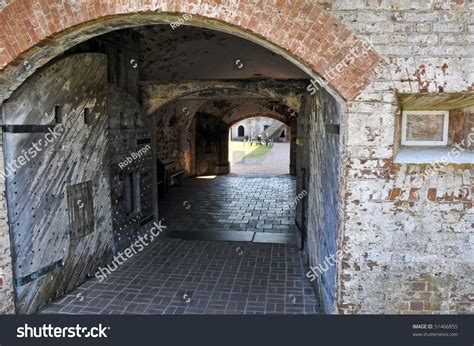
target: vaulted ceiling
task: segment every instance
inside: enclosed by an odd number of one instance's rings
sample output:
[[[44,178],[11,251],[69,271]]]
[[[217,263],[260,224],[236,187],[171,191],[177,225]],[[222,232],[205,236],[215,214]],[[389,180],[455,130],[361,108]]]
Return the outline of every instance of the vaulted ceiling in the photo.
[[[144,81],[155,80],[173,80],[173,81],[203,79],[310,79],[307,75],[297,67],[280,56],[261,46],[241,38],[217,31],[183,25],[173,30],[169,25],[154,25],[134,29],[140,34],[140,80]]]

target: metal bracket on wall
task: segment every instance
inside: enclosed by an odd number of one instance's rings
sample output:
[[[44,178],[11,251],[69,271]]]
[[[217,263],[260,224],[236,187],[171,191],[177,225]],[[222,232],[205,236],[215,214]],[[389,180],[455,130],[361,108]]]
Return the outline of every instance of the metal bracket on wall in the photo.
[[[339,135],[340,133],[340,125],[338,124],[325,124],[326,133],[335,134]]]
[[[63,266],[63,261],[62,259],[52,263],[49,265],[39,269],[39,270],[17,279],[15,279],[15,287],[19,287],[24,285],[43,276],[52,271]]]
[[[140,226],[144,226],[145,225],[153,220],[153,215],[148,215],[150,216],[145,217],[140,220]]]

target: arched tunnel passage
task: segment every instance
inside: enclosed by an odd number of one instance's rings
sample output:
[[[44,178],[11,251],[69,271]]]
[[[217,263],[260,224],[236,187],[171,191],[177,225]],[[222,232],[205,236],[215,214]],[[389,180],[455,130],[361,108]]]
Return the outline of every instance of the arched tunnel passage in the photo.
[[[271,116],[266,116],[266,113],[256,113],[255,116],[246,117],[230,126],[229,137],[229,153],[230,171],[232,174],[249,175],[281,175],[290,174],[290,146],[291,140],[290,131],[290,127],[283,122]]]
[[[6,180],[10,230],[15,257],[14,270],[17,312],[30,313],[40,310],[48,312],[211,313],[295,312],[316,313],[335,298],[336,267],[328,270],[314,294],[303,270],[307,266],[299,251],[310,257],[336,252],[339,142],[338,127],[342,105],[323,89],[314,95],[305,92],[309,76],[276,54],[246,40],[207,29],[188,27],[172,30],[167,24],[122,30],[103,35],[77,45],[49,63],[26,80],[2,106],[5,118],[4,147],[7,164],[34,148],[24,165],[13,167]],[[230,175],[228,144],[230,126],[256,114],[266,114],[288,126],[290,145],[289,174],[284,176],[247,177]],[[76,286],[87,298],[87,292],[101,290],[110,296],[94,305],[73,306]],[[122,290],[146,287],[153,297],[131,297],[107,288],[107,284],[118,285]],[[267,298],[274,286],[283,287],[297,298],[298,304],[284,294],[277,294],[278,305]],[[176,306],[184,295],[193,296],[193,305]],[[283,265],[291,275],[285,279],[274,278]],[[222,290],[217,298],[212,292],[217,287]],[[53,132],[51,141],[42,139]],[[202,290],[206,278],[212,281]],[[179,288],[171,294],[170,287]]]
[[[166,162],[170,156],[180,161],[180,168],[188,175],[201,175],[224,174],[230,173],[230,158],[228,153],[230,129],[235,123],[260,116],[264,113],[268,123],[282,124],[265,132],[258,133],[254,131],[248,134],[254,137],[245,139],[251,147],[255,142],[255,147],[263,145],[268,148],[266,139],[282,141],[274,132],[280,131],[280,127],[288,128],[296,125],[297,111],[289,106],[300,108],[306,81],[288,80],[284,82],[234,81],[225,83],[212,81],[198,82],[193,86],[197,91],[190,92],[191,87],[184,88],[177,83],[162,83],[158,85],[147,83],[145,88],[146,104],[157,134],[170,140],[171,151],[162,145],[158,147],[158,156]],[[169,88],[176,89],[182,88],[183,95],[167,101],[161,94],[166,93]],[[288,83],[287,89],[280,90],[284,83]],[[292,155],[293,166],[296,160],[296,155]],[[179,141],[175,143],[174,139],[178,137]],[[248,91],[254,89],[258,91]]]

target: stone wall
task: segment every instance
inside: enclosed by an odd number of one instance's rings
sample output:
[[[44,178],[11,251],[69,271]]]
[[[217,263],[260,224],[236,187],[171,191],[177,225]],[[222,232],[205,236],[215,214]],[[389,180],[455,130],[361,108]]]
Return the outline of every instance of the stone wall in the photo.
[[[332,313],[336,295],[336,272],[337,244],[339,225],[340,207],[338,203],[340,174],[340,134],[341,106],[333,97],[323,90],[315,95],[314,105],[310,114],[310,134],[308,145],[315,150],[309,156],[309,191],[314,191],[314,198],[308,198],[308,248],[313,251],[310,255],[310,265],[319,267],[322,271],[321,275],[317,275],[318,288],[322,305],[327,313]]]
[[[450,130],[450,134],[449,138],[451,146],[458,145],[461,149],[460,150],[474,151],[474,107],[470,107],[461,109],[457,109],[450,112],[450,123],[454,125],[452,127]]]
[[[340,207],[338,203],[340,167],[340,140],[339,127],[341,116],[341,105],[325,90],[321,90],[314,95],[305,97],[298,119],[297,189],[297,193],[306,189],[308,194],[297,206],[297,223],[304,235],[304,251],[308,259],[310,267],[315,268],[307,276],[313,283],[321,300],[322,309],[326,313],[332,313],[336,298],[337,245]]]
[[[0,0],[0,9],[1,9],[8,5],[11,1],[12,0]]]
[[[186,175],[193,175],[195,172],[195,160],[194,156],[195,140],[195,126],[194,115],[195,109],[189,101],[184,101],[176,100],[167,104],[160,108],[150,116],[155,118],[155,136],[157,154],[157,158],[162,161],[172,159],[176,160],[176,168],[185,170]]]

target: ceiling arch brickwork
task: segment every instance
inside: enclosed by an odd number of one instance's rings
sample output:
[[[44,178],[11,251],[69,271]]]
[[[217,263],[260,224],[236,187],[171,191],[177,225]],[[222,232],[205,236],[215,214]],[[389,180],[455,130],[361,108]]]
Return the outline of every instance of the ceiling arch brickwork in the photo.
[[[190,0],[178,2],[174,0],[142,0],[131,2],[103,0],[50,0],[46,2],[34,2],[19,0],[14,0],[0,11],[0,26],[5,29],[0,32],[0,67],[2,71],[0,77],[6,85],[10,85],[10,89],[15,88],[14,81],[23,81],[39,67],[72,45],[102,33],[121,28],[174,21],[187,13],[193,14],[188,24],[213,28],[234,33],[238,36],[250,39],[275,50],[298,63],[309,71],[324,77],[328,72],[344,62],[344,72],[329,80],[329,86],[346,100],[352,100],[368,85],[380,60],[376,52],[372,50],[356,58],[349,64],[343,61],[361,41],[337,18],[325,10],[320,4],[300,1],[285,2],[280,0],[275,6],[274,1],[267,0],[255,1],[246,0],[222,2],[215,0],[200,1]],[[8,90],[0,90],[2,99],[8,97]]]

